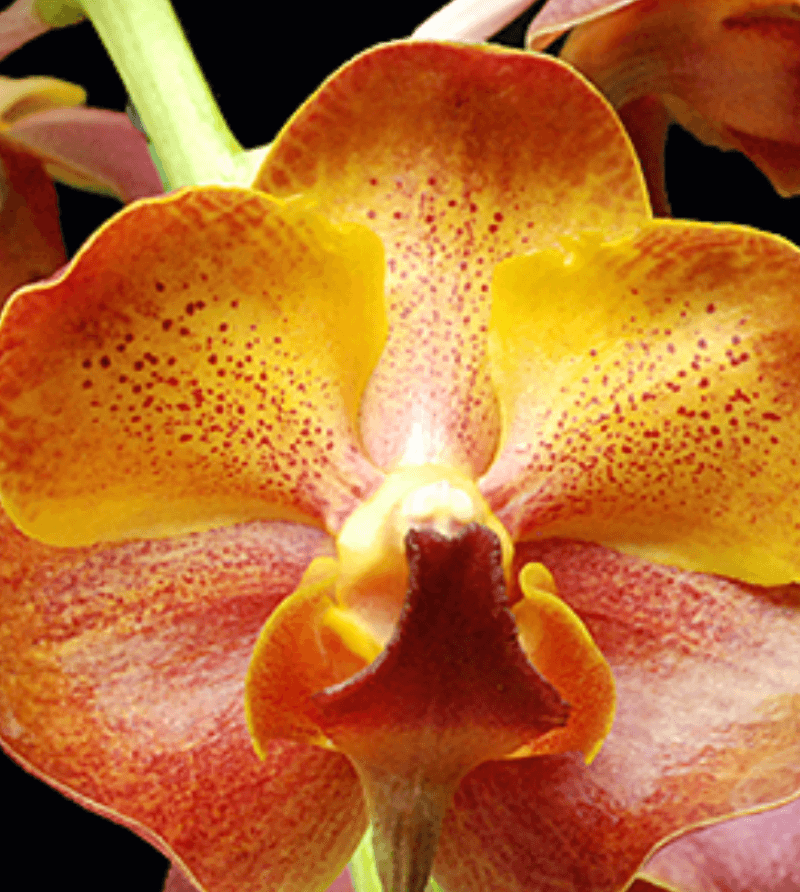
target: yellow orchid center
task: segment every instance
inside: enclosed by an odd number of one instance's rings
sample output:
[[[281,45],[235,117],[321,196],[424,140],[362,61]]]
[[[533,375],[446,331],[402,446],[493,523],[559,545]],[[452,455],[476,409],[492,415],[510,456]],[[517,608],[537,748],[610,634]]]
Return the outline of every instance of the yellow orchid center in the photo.
[[[500,539],[504,575],[508,583],[513,551],[511,539],[480,493],[475,483],[457,470],[431,464],[401,468],[391,473],[377,492],[355,510],[345,523],[336,539],[339,564],[339,575],[336,589],[337,601],[370,630],[375,641],[382,647],[386,645],[399,617],[408,586],[408,566],[405,550],[405,539],[410,529],[428,529],[450,538],[471,523],[482,524]]]

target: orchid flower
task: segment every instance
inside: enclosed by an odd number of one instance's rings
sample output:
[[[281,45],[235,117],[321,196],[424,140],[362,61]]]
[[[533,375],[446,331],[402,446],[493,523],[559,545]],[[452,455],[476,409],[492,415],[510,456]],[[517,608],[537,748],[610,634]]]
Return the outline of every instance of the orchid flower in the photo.
[[[527,38],[528,47],[540,50],[569,29],[574,29],[558,55],[578,68],[602,90],[622,116],[642,160],[656,210],[666,213],[668,208],[663,183],[663,153],[668,125],[674,120],[707,144],[743,152],[760,168],[781,195],[800,194],[800,115],[797,108],[797,59],[800,48],[800,6],[755,0],[672,0],[656,3],[645,0],[549,0],[531,22]],[[480,4],[456,0],[418,27],[417,37],[483,40],[531,4],[510,2]]]
[[[795,413],[798,251],[782,240],[744,228],[652,220],[640,173],[621,126],[600,96],[560,62],[522,52],[404,42],[363,54],[327,81],[280,133],[251,187],[193,187],[128,207],[98,232],[57,280],[24,288],[7,304],[0,331],[3,525],[0,724],[4,745],[23,765],[79,801],[137,830],[206,890],[322,889],[337,876],[371,821],[379,872],[387,888],[423,889],[430,869],[446,890],[623,889],[656,844],[691,826],[789,801],[799,790],[800,673]]]
[[[0,304],[16,287],[51,274],[66,262],[59,224],[58,210],[52,178],[80,188],[108,192],[127,202],[163,191],[144,137],[123,113],[84,107],[86,92],[76,85],[52,78],[36,77],[17,79],[0,76],[0,193],[2,197],[0,217]],[[31,0],[19,0],[0,14],[0,53],[6,55],[51,27],[36,16]]]
[[[100,230],[59,277],[16,292],[0,324],[0,421],[3,548],[0,559],[0,733],[13,758],[69,795],[137,831],[165,851],[191,882],[209,890],[322,889],[335,878],[371,823],[378,871],[387,888],[423,889],[431,868],[446,890],[623,889],[656,844],[700,823],[770,808],[797,797],[800,674],[794,418],[797,250],[780,239],[743,228],[653,221],[637,164],[619,122],[597,92],[555,59],[485,48],[400,42],[363,54],[332,77],[286,124],[251,185],[194,186],[131,206]],[[214,174],[185,144],[187,179]]]

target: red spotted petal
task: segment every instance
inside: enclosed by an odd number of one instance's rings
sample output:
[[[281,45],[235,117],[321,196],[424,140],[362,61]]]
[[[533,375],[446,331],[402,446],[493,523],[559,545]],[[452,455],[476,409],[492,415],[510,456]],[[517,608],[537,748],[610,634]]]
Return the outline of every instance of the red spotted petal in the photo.
[[[503,448],[480,488],[514,538],[567,536],[605,544],[678,566],[772,585],[800,579],[800,489],[797,472],[800,377],[800,303],[797,292],[800,252],[783,240],[745,228],[665,221],[648,224],[637,236],[600,247],[588,239],[556,251],[510,261],[495,274],[492,329],[497,339],[492,363],[506,422]]]
[[[254,892],[277,887],[298,892],[332,883],[365,829],[360,789],[346,758],[288,741],[273,743],[262,763],[253,752],[242,709],[244,676],[256,638],[265,618],[295,586],[309,560],[330,550],[330,540],[317,530],[293,524],[251,524],[178,539],[85,549],[54,549],[24,538],[3,518],[0,566],[0,730],[3,746],[27,768],[78,801],[126,825],[156,845],[200,885],[216,892]]]
[[[555,243],[562,235],[600,228],[611,237],[647,219],[649,213],[640,175],[620,125],[597,94],[557,61],[494,47],[475,47],[411,42],[385,45],[360,56],[339,71],[297,113],[276,140],[255,185],[278,196],[298,196],[335,221],[355,221],[372,227],[386,248],[389,341],[363,398],[360,429],[370,456],[383,468],[405,461],[449,463],[475,475],[485,469],[495,450],[501,422],[485,356],[490,284],[494,265],[504,258]]]
[[[518,562],[540,561],[552,571],[560,594],[581,617],[612,667],[617,685],[617,713],[612,731],[591,766],[567,755],[482,765],[464,779],[446,822],[434,871],[443,886],[472,892],[554,892],[566,889],[617,892],[628,882],[656,843],[689,825],[783,800],[800,791],[800,590],[797,585],[765,590],[724,579],[665,568],[589,545],[556,541],[521,546]]]
[[[215,188],[187,191],[127,208],[87,244],[61,280],[18,294],[7,307],[0,336],[0,434],[4,506],[24,531],[52,544],[75,545],[139,536],[173,535],[254,518],[306,518],[335,527],[381,477],[361,454],[355,424],[361,392],[385,341],[381,249],[374,234],[358,226],[333,227],[315,215],[247,190]]]

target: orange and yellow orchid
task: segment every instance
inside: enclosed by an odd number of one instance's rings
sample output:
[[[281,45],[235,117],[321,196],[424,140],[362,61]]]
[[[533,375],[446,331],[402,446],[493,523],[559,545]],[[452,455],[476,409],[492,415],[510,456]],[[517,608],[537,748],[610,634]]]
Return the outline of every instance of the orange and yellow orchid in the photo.
[[[279,133],[252,188],[192,187],[129,207],[101,229],[57,279],[22,289],[7,303],[0,326],[0,493],[4,510],[0,564],[0,736],[14,759],[78,801],[135,829],[208,892],[323,889],[337,876],[372,819],[378,866],[387,889],[423,890],[429,871],[451,892],[624,889],[654,847],[688,827],[789,802],[800,792],[800,488],[797,481],[800,252],[781,239],[741,227],[653,220],[641,173],[621,125],[601,95],[560,61],[522,52],[421,42],[384,45],[355,59],[326,82]]]

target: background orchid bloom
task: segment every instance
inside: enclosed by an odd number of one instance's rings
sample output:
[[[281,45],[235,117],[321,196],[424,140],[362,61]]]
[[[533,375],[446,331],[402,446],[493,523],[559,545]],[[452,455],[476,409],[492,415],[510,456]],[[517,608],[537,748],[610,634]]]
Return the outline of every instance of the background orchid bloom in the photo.
[[[4,506],[2,726],[4,744],[22,764],[66,793],[144,834],[207,889],[324,888],[339,872],[365,827],[363,787],[380,831],[382,772],[456,788],[444,820],[433,872],[447,890],[622,889],[656,843],[686,826],[788,800],[797,795],[800,680],[794,400],[798,253],[784,241],[748,229],[651,220],[640,174],[619,123],[598,94],[554,60],[481,48],[399,43],[363,55],[328,81],[279,135],[253,189],[193,188],[131,207],[101,230],[57,281],[20,291],[6,308],[0,337]],[[466,685],[454,711],[432,682],[468,643],[487,660],[460,666]],[[617,714],[607,738],[610,691],[601,684],[606,660],[616,677]],[[247,665],[250,728],[263,761],[254,756],[241,706]],[[464,585],[457,597],[431,598],[457,572]],[[552,687],[571,701],[567,717]],[[399,616],[406,581],[412,595]]]
[[[575,28],[559,53],[598,85],[622,114],[647,169],[653,195],[663,194],[663,149],[667,126],[673,119],[709,145],[743,151],[768,177],[778,192],[786,196],[800,193],[800,115],[796,99],[798,90],[796,61],[800,50],[800,6],[749,0],[676,0],[661,3],[550,0],[533,20],[528,33],[528,46],[540,49],[568,28]]]
[[[797,108],[796,61],[800,47],[800,20],[797,4],[777,4],[756,0],[670,0],[658,3],[645,0],[549,0],[534,17],[527,34],[528,47],[543,49],[566,31],[574,29],[558,53],[599,86],[622,116],[643,164],[655,211],[664,214],[669,210],[664,187],[664,148],[668,126],[674,120],[709,145],[742,151],[765,173],[781,196],[796,195],[800,189],[800,114]],[[532,4],[511,0],[488,3],[453,0],[416,29],[414,36],[421,39],[485,40]]]
[[[11,78],[0,75],[0,198],[0,305],[16,287],[51,274],[66,261],[59,225],[59,215],[53,178],[76,187],[109,193],[127,202],[164,191],[148,150],[146,139],[123,113],[85,107],[86,93],[80,86],[50,77]],[[47,30],[45,23],[37,27],[31,4],[18,2],[0,13],[0,47],[4,56]]]

